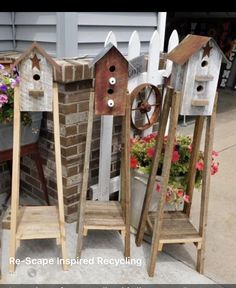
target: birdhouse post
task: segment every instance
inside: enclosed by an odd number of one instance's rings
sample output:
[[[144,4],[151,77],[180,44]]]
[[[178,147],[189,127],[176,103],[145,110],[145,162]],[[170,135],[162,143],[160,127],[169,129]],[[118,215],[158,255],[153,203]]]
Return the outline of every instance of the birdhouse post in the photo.
[[[88,121],[83,175],[82,188],[78,210],[78,218],[77,227],[78,235],[76,256],[80,257],[82,248],[83,236],[87,236],[88,230],[118,230],[124,238],[125,245],[124,250],[125,257],[130,257],[130,170],[129,165],[130,161],[129,156],[130,146],[130,97],[127,93],[128,77],[128,62],[115,46],[108,44],[94,60],[90,64],[90,66],[95,65],[95,91],[91,93],[90,97]],[[123,116],[122,128],[121,159],[121,182],[120,201],[99,201],[87,200],[86,195],[87,195],[91,146],[92,139],[93,119],[93,114],[100,115],[104,115]],[[100,158],[99,161],[105,161]]]
[[[180,115],[212,115],[214,103],[216,93],[222,58],[224,61],[228,61],[223,53],[215,41],[215,40],[209,37],[194,35],[188,35],[184,40],[169,53],[167,55],[167,59],[174,61],[171,78],[171,84],[175,89],[176,91],[180,91],[182,95],[181,100],[181,104]]]
[[[11,224],[10,255],[9,259],[15,258],[17,248],[19,247],[22,240],[31,239],[45,239],[49,238],[56,239],[56,243],[61,245],[62,262],[64,270],[67,270],[66,255],[64,217],[63,191],[62,174],[60,142],[59,115],[58,90],[57,84],[53,82],[53,68],[58,69],[59,67],[49,55],[35,42],[15,61],[14,66],[18,68],[20,79],[20,86],[14,88],[14,108],[13,143],[13,158],[12,181],[11,216]],[[55,142],[55,155],[58,201],[58,206],[19,206],[20,186],[20,138],[21,134],[20,115],[21,111],[53,111],[54,136]],[[14,272],[16,263],[11,261],[9,265],[10,272]]]

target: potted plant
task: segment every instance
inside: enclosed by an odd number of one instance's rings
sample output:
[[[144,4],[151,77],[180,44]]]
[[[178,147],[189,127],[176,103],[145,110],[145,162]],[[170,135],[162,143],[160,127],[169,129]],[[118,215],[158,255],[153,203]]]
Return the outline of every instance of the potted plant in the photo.
[[[19,84],[20,78],[16,69],[13,69],[12,73],[8,72],[2,64],[0,64],[0,136],[0,151],[11,149],[13,144],[13,124],[14,108],[14,87]],[[21,145],[24,145],[37,142],[39,135],[39,131],[41,124],[42,112],[21,112]]]
[[[155,150],[156,141],[158,141],[157,133],[153,133],[145,137],[137,136],[131,139],[131,161],[130,165],[132,169],[131,198],[132,213],[131,218],[131,225],[137,229],[141,212],[144,197],[146,190],[146,186]],[[192,139],[190,136],[178,135],[175,139],[168,186],[167,191],[165,209],[168,210],[182,210],[184,202],[189,202],[189,197],[186,193],[187,184],[186,181],[189,168],[192,148]],[[156,184],[154,188],[150,207],[150,211],[154,211],[156,210],[159,197],[160,185],[160,176],[162,171],[165,149],[168,136],[165,137],[165,138],[158,168],[156,180]],[[199,151],[196,167],[195,187],[197,188],[201,186],[204,166],[204,155],[202,151]],[[213,150],[212,155],[211,174],[214,175],[218,170],[219,164],[216,160],[218,153]]]

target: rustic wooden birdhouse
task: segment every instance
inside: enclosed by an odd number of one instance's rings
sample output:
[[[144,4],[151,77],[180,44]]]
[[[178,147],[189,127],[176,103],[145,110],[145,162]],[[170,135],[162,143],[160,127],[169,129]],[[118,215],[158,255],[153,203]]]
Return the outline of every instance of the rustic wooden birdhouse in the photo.
[[[173,65],[171,79],[171,86],[173,86],[176,91],[180,91],[182,94],[182,98],[180,112],[181,115],[212,115],[213,107],[222,59],[227,62],[228,61],[224,54],[213,39],[209,37],[194,35],[187,35],[180,44],[167,54],[167,59],[173,61]]]
[[[59,69],[58,65],[45,51],[40,45],[35,42],[14,62],[13,66],[17,67],[19,73],[20,79],[20,111],[52,111],[53,80],[53,68]]]
[[[126,98],[127,94],[128,74],[128,62],[125,58],[113,44],[109,43],[94,59],[89,66],[95,65],[95,115],[125,115]]]

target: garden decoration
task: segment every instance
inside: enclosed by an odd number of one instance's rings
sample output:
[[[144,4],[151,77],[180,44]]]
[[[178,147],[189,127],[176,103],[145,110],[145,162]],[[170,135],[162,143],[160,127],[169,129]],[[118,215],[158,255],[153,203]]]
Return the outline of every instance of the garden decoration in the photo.
[[[131,112],[131,121],[132,125],[135,129],[142,130],[142,131],[151,127],[155,123],[156,123],[160,112],[161,106],[161,102],[162,98],[159,89],[154,85],[147,83],[139,85],[132,91],[131,96],[132,107]]]
[[[78,234],[76,256],[80,258],[83,241],[83,236],[87,236],[88,230],[115,230],[120,231],[125,241],[124,254],[125,258],[130,256],[130,221],[129,217],[130,211],[130,170],[129,166],[130,122],[130,97],[127,92],[128,74],[128,63],[116,47],[109,43],[94,59],[89,66],[95,65],[95,92],[91,92],[90,96],[87,133],[86,141],[84,165],[82,185],[78,210],[77,230]],[[107,115],[122,116],[123,122],[122,129],[122,136],[121,151],[122,155],[121,164],[121,201],[102,201],[86,200],[88,186],[89,168],[89,164],[91,149],[93,122],[93,117],[94,113],[97,115]]]
[[[61,161],[60,142],[59,119],[58,88],[56,83],[53,83],[53,69],[59,69],[59,67],[49,55],[44,50],[44,49],[35,42],[15,61],[14,66],[18,68],[21,81],[14,89],[14,111],[13,134],[13,160],[12,183],[11,216],[10,247],[9,259],[15,259],[16,251],[20,244],[21,240],[30,239],[42,239],[55,238],[58,245],[61,245],[63,269],[67,270],[66,259],[65,232],[64,221],[64,211]],[[53,111],[54,132],[55,146],[55,155],[57,184],[58,198],[58,206],[19,206],[20,172],[20,117],[21,111]],[[15,261],[10,261],[9,268],[10,272],[15,272]]]
[[[203,274],[206,229],[207,221],[207,214],[212,164],[212,151],[216,113],[217,99],[217,84],[221,62],[222,58],[227,61],[223,53],[212,38],[194,35],[188,35],[177,47],[167,54],[167,58],[174,62],[171,78],[172,94],[174,89],[174,97],[170,97],[170,92],[166,97],[160,121],[159,138],[157,142],[143,206],[136,241],[137,246],[141,245],[144,235],[146,224],[152,232],[152,240],[150,260],[148,271],[149,276],[153,276],[155,269],[158,251],[162,250],[163,244],[168,243],[194,243],[197,249],[197,270]],[[180,107],[180,114],[189,115],[196,115],[196,119],[193,138],[193,143],[190,162],[190,166],[187,181],[187,188],[186,195],[188,195],[189,203],[185,202],[184,208],[182,212],[164,212],[164,205],[167,193],[174,144],[175,134]],[[206,121],[206,127],[203,170],[201,193],[202,193],[199,226],[198,230],[193,226],[189,219],[190,212],[196,173],[196,169],[204,121]],[[167,116],[166,109],[170,100],[171,104],[170,124],[163,162],[162,177],[160,185],[160,200],[157,211],[153,213],[149,213],[149,207],[151,194],[154,186],[154,182],[161,156],[162,149]]]

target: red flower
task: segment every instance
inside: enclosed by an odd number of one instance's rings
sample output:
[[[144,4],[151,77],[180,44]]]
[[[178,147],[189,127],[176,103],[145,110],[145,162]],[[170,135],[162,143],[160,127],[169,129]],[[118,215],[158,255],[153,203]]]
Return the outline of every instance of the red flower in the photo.
[[[131,145],[135,143],[135,141],[136,143],[135,138],[131,138],[130,141],[130,143]]]
[[[204,169],[204,164],[202,160],[200,160],[200,161],[196,163],[196,169],[200,171]]]
[[[132,169],[136,169],[138,166],[138,160],[133,156],[131,156],[130,159],[130,166]]]
[[[179,155],[178,151],[175,150],[172,155],[172,163],[173,163],[177,162],[180,158],[180,153]]]
[[[157,183],[156,187],[156,191],[159,192],[160,192],[161,187],[159,183]]]
[[[216,162],[212,163],[211,168],[211,175],[213,175],[217,173],[219,169],[218,166],[219,166],[218,163],[214,163]]]
[[[148,147],[150,148],[147,148],[146,152],[148,157],[151,158],[153,157],[155,152],[154,148]]]
[[[183,195],[183,190],[179,189],[181,190],[178,190],[177,195],[178,197],[182,197]]]
[[[184,195],[183,199],[184,199],[185,202],[190,203],[190,199],[189,195]]]

